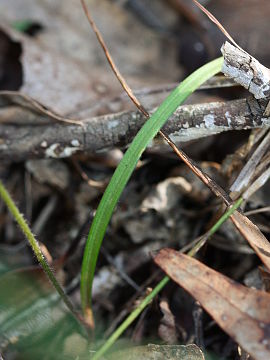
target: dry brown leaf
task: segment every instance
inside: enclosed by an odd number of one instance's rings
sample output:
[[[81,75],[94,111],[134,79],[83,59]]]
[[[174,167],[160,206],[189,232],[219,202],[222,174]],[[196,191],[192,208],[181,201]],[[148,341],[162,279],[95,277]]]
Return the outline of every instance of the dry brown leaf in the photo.
[[[258,290],[246,287],[209,268],[195,259],[171,249],[163,249],[155,257],[155,262],[176,282],[198,300],[207,312],[212,316],[222,329],[230,335],[237,343],[257,360],[264,360],[270,358],[270,307],[269,309],[270,298],[269,294]]]
[[[83,12],[80,2],[76,0],[55,1],[49,0],[35,1],[37,0],[22,0],[18,1],[0,0],[0,14],[4,16],[4,20],[9,23],[26,19],[34,21],[44,27],[37,35],[38,42],[42,45],[48,46],[50,52],[60,52],[66,57],[74,59],[77,62],[88,66],[90,75],[99,66],[104,68],[106,61],[95,39],[95,36],[89,32],[89,26]],[[86,0],[87,4],[91,10],[96,21],[99,26],[106,41],[117,56],[117,62],[122,71],[128,75],[142,77],[149,77],[145,70],[146,66],[153,77],[157,75],[157,71],[161,72],[164,76],[164,81],[168,77],[175,80],[173,73],[177,68],[174,60],[168,56],[163,60],[167,66],[160,62],[156,61],[161,49],[160,39],[150,30],[142,25],[132,13],[125,10],[118,1],[97,0]],[[163,42],[163,46],[170,47]],[[113,79],[112,75],[109,80]]]
[[[64,116],[80,113],[80,119],[102,113],[114,112],[122,110],[121,104],[112,104],[111,109],[107,109],[106,104],[96,110],[97,102],[119,95],[120,87],[108,67],[105,59],[94,36],[91,32],[79,0],[66,0],[62,2],[47,0],[40,2],[33,0],[22,0],[18,1],[0,0],[0,16],[1,30],[12,40],[20,44],[22,48],[22,54],[20,60],[23,72],[23,84],[19,90],[34,98],[47,107]],[[180,73],[174,55],[165,57],[162,61],[156,61],[165,46],[169,54],[175,51],[171,43],[164,44],[164,41],[150,30],[142,26],[133,15],[128,12],[119,4],[105,0],[94,1],[88,0],[87,2],[109,45],[115,55],[117,63],[131,84],[137,88],[176,80],[175,74]],[[33,21],[42,27],[41,31],[34,37],[30,37],[12,30],[10,24],[26,19]]]
[[[245,238],[268,269],[270,269],[270,243],[261,232],[257,226],[250,221],[247,217],[236,211],[231,217],[230,217],[236,227],[239,231]]]
[[[93,76],[91,79],[81,64],[77,64],[73,59],[65,57],[59,52],[54,52],[50,48],[43,45],[37,41],[13,30],[1,22],[1,29],[11,40],[21,44],[22,50],[20,61],[22,65],[23,77],[23,83],[19,90],[23,93],[34,98],[45,106],[57,113],[66,114],[75,110],[84,102],[90,102],[94,99],[98,99],[97,93],[93,91]]]

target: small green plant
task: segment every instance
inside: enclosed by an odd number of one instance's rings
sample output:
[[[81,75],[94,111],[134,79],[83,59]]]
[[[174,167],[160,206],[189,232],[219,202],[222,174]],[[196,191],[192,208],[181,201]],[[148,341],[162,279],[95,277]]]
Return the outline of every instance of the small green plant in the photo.
[[[201,67],[189,76],[178,86],[169,95],[144,125],[133,140],[130,146],[117,168],[101,200],[91,227],[84,252],[81,276],[81,301],[84,314],[92,321],[91,298],[91,290],[99,251],[109,222],[115,207],[127,182],[129,179],[137,163],[148,144],[155,136],[179,105],[202,84],[208,79],[221,71],[223,58],[221,57]]]
[[[83,311],[88,325],[93,325],[93,317],[91,305],[91,292],[97,259],[99,252],[106,230],[115,207],[138,161],[149,142],[150,142],[179,105],[205,81],[220,71],[222,66],[223,58],[219,58],[200,68],[183,81],[167,98],[143,126],[134,139],[117,168],[100,202],[92,225],[89,234],[84,252],[81,277],[81,299]],[[0,195],[28,240],[38,260],[57,291],[69,309],[78,320],[84,325],[81,317],[75,309],[61,286],[57,281],[52,270],[47,263],[31,230],[1,181],[0,182]],[[92,358],[99,359],[114,343],[143,310],[164,287],[169,281],[169,277],[164,277],[151,292],[126,319],[104,344],[95,354]],[[208,237],[214,234],[218,229],[242,203],[243,199],[239,198],[224,214],[210,230],[207,235]],[[189,255],[192,256],[197,252],[205,239],[197,243],[195,247],[190,251]]]

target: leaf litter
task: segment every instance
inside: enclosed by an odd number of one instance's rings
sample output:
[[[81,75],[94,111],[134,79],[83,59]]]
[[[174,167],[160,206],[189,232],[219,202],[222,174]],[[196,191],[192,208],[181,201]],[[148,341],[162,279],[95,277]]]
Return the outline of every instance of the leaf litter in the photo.
[[[182,176],[183,180],[178,179],[189,184],[179,192],[178,189],[173,190],[169,196],[171,200],[167,202],[168,189],[174,181],[166,180],[171,178],[168,171],[175,167],[174,161],[168,166],[170,161],[170,156],[165,155],[164,162],[168,164],[160,163],[162,175],[155,176],[156,169],[155,158],[158,155],[152,155],[147,159],[150,160],[150,164],[146,163],[135,175],[133,186],[128,187],[120,203],[114,219],[109,230],[108,237],[114,242],[114,246],[108,244],[107,249],[109,254],[115,254],[120,242],[123,245],[122,254],[116,255],[116,262],[118,262],[118,271],[125,273],[140,284],[141,280],[140,272],[146,270],[145,276],[151,273],[151,264],[149,252],[164,246],[172,246],[171,242],[176,246],[181,246],[187,243],[189,239],[193,239],[199,233],[205,230],[205,225],[208,213],[199,201],[200,196],[205,203],[213,205],[213,199],[209,193],[203,193],[202,189],[196,190],[195,180],[191,180],[186,176]],[[42,237],[45,239],[54,237],[55,239],[53,252],[56,257],[63,252],[63,239],[77,238],[89,213],[89,207],[94,211],[100,191],[94,192],[93,196],[83,196],[83,192],[88,190],[86,185],[82,191],[83,186],[76,188],[77,183],[83,184],[71,171],[70,163],[67,162],[65,172],[68,176],[68,180],[62,188],[65,190],[65,195],[57,185],[57,175],[56,180],[50,182],[49,176],[42,185],[43,180],[33,173],[34,178],[30,180],[30,184],[34,189],[34,217],[44,206],[44,202],[49,198],[52,191],[55,193],[58,200],[58,206],[66,206],[69,210],[67,211],[68,217],[64,229],[55,224],[54,217],[57,219],[57,209],[52,210],[53,217],[49,218],[49,224],[55,228],[56,234],[52,235],[50,231],[51,226],[47,226]],[[104,72],[104,68],[97,67],[93,65],[96,60],[89,59],[93,41],[90,47],[83,53],[81,50],[76,52],[70,50],[72,41],[68,44],[62,42],[63,53],[59,55],[59,60],[65,62],[66,55],[71,56],[71,61],[66,61],[71,64],[65,68],[70,70],[73,66],[77,67],[78,71],[84,72],[85,79],[83,83],[87,83],[91,84],[90,93],[86,91],[80,101],[71,100],[77,103],[65,103],[66,99],[71,99],[67,89],[63,89],[63,93],[58,93],[57,96],[63,96],[63,102],[61,106],[61,101],[53,102],[51,93],[46,101],[47,89],[46,82],[42,82],[45,97],[37,98],[41,103],[45,110],[52,107],[52,110],[64,115],[71,113],[78,114],[78,108],[82,113],[87,114],[87,108],[89,104],[94,103],[105,96],[111,96],[111,93],[115,93],[116,86],[109,89],[104,87],[104,82],[97,84],[90,69],[94,66],[95,72],[98,78],[103,80],[108,83],[107,77],[103,76]],[[46,6],[40,8],[34,3],[30,1],[25,1],[23,11],[33,11],[33,15],[37,11],[41,9],[42,17],[42,21],[46,25],[48,32],[41,32],[38,37],[38,41],[33,40],[37,49],[37,53],[42,54],[42,49],[47,48],[49,53],[54,54],[58,49],[59,45],[64,38],[74,40],[73,33],[67,26],[63,26],[63,22],[67,22],[70,10],[70,4],[63,6],[55,5],[55,14],[52,15],[46,1]],[[240,227],[242,233],[249,241],[261,256],[263,262],[269,265],[267,253],[269,250],[269,246],[264,236],[260,233],[258,228],[240,213],[234,215],[236,224]],[[126,300],[128,300],[130,289],[118,272],[115,282],[111,280],[111,288],[105,289],[99,288],[97,292],[97,299],[112,297],[112,304],[116,304],[118,309],[118,307],[123,308]],[[95,165],[92,158],[86,156],[78,158],[82,165],[84,171],[92,178],[98,179],[110,175],[110,170],[106,169],[106,165]],[[132,85],[135,83],[140,87],[144,84],[149,84],[150,77],[140,80],[137,72],[135,80],[132,72],[126,76]],[[104,256],[100,264],[101,271],[107,272],[108,277],[106,281],[109,283],[109,277],[116,265],[107,265],[108,258]],[[12,244],[16,243],[16,231],[13,226],[7,223],[7,239]],[[10,19],[15,20],[16,15],[12,14],[11,2],[2,1],[0,6],[4,6],[7,15]],[[82,39],[80,49],[82,49],[88,41],[89,32],[86,25],[84,35],[84,37],[79,29],[77,37]],[[24,170],[19,168],[20,179],[16,182],[21,189],[29,183],[28,179],[24,182],[23,178],[24,172],[28,173],[29,169]],[[101,312],[106,313],[105,318],[110,318],[109,303],[101,302],[97,306]],[[60,24],[63,32],[55,41],[47,41],[55,38],[55,26]],[[194,152],[196,157],[200,157],[199,147],[196,143],[188,148]],[[57,25],[57,12],[60,12],[60,7],[66,14]],[[126,68],[122,65],[126,60],[126,53],[121,58],[120,69]],[[71,204],[73,200],[76,208],[76,214],[72,213]],[[252,202],[252,196],[247,202],[246,206],[248,210],[253,209],[249,207]],[[124,293],[123,298],[117,296],[119,289],[123,289]],[[70,214],[76,220],[76,226],[72,225]],[[234,232],[231,237],[236,239],[236,246],[240,246]],[[67,269],[74,265],[68,261],[66,265]],[[80,70],[77,61],[85,64]],[[18,198],[23,202],[23,194],[18,194]],[[197,215],[201,212],[205,211],[202,219]],[[131,199],[132,196],[137,198],[136,205]],[[78,255],[74,254],[74,258],[79,258],[80,252],[77,248]],[[67,30],[72,36],[63,36]],[[138,59],[143,57],[142,53],[138,52]],[[207,252],[211,250],[212,245],[209,245],[210,249],[205,250],[207,258]],[[134,257],[135,261],[131,264],[130,257]],[[7,33],[14,36],[11,30],[7,30]],[[75,59],[79,54],[83,54],[83,57]],[[32,42],[28,39],[21,42],[26,44],[26,42]],[[161,82],[165,80],[160,76],[158,81]],[[101,4],[97,11],[103,11]],[[197,191],[197,201],[193,196]],[[77,11],[76,13],[77,18],[81,18]],[[18,34],[12,39],[19,39]],[[108,22],[110,25],[110,20],[104,20],[104,23]],[[136,225],[131,231],[132,223]],[[109,37],[109,45],[113,43]],[[231,265],[233,273],[235,265]],[[67,194],[72,194],[69,200]],[[33,90],[29,87],[29,94]],[[108,30],[106,38],[110,35]],[[213,178],[217,181],[216,174]],[[256,266],[251,262],[251,267]],[[139,270],[141,265],[144,270]],[[107,111],[106,107],[101,111]],[[153,51],[154,57],[157,52]],[[79,21],[78,29],[81,26]],[[226,232],[223,234],[226,239]],[[119,36],[115,38],[119,41]],[[142,78],[146,76],[142,73]],[[77,91],[82,91],[79,87]],[[227,139],[227,144],[231,143]],[[164,306],[160,304],[164,311]],[[208,153],[212,150],[206,150]],[[136,242],[139,237],[140,241]],[[145,171],[149,167],[149,171]],[[267,222],[267,214],[265,219]],[[210,206],[209,211],[212,211]],[[22,35],[21,39],[25,37]]]
[[[193,259],[188,256],[171,249],[162,249],[154,258],[155,262],[176,282],[198,300],[205,309],[226,332],[243,348],[256,359],[261,360],[267,359],[270,355],[270,348],[269,344],[270,312],[269,306],[270,296],[268,293],[245,287],[238,283],[234,282],[230,279],[206,266],[197,260]]]

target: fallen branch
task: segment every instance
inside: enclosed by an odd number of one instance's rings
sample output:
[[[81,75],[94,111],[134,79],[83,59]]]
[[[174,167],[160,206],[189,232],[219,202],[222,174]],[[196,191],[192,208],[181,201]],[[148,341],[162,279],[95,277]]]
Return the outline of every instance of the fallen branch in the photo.
[[[25,99],[19,99],[11,94],[0,96],[0,159],[19,161],[31,158],[53,157],[58,158],[68,157],[80,151],[95,152],[101,151],[115,147],[124,147],[128,145],[146,120],[140,112],[125,112],[92,118],[82,121],[83,125],[59,123],[54,116],[50,116],[50,112],[45,112]],[[230,101],[180,106],[164,127],[165,133],[176,143],[189,141],[231,130],[252,129],[270,125],[268,98],[270,94],[270,70],[263,66],[255,59],[245,52],[226,42],[222,49],[224,60],[223,72],[248,89],[257,99],[252,98]],[[149,146],[153,147],[158,146],[164,141],[158,136]]]
[[[257,60],[253,57],[244,51],[226,42],[222,47],[221,51],[224,57],[224,61],[222,70],[225,75],[235,80],[234,81],[243,86],[253,94],[256,99],[262,99],[270,97],[270,70],[264,66]]]
[[[26,107],[8,104],[0,108],[0,159],[19,161],[31,158],[39,158],[50,157],[59,158],[68,157],[79,151],[96,152],[115,147],[124,147],[130,143],[137,132],[146,120],[139,111],[124,112],[92,118],[83,121],[83,126],[79,125],[59,123],[50,117]],[[263,116],[268,101],[249,98],[225,102],[218,102],[180,106],[164,127],[164,131],[176,142],[186,142],[226,131],[257,128],[270,125],[270,119]],[[157,137],[149,146],[154,147],[159,145],[164,141]]]

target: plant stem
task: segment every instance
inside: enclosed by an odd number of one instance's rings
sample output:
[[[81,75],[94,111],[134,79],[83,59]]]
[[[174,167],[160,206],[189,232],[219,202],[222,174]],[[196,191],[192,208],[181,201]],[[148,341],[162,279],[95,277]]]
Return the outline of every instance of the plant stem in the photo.
[[[75,309],[73,305],[60,284],[57,280],[52,270],[46,260],[40,248],[39,244],[23,216],[19,211],[16,205],[1,180],[0,181],[0,196],[3,200],[10,212],[14,219],[18,224],[20,228],[26,237],[38,261],[45,273],[46,273],[52,284],[68,308],[79,323],[85,327],[85,324],[82,319],[80,315]]]
[[[204,244],[220,227],[233,213],[242,203],[244,198],[240,197],[234,204],[230,206],[227,210],[219,219],[210,229],[207,234],[207,236],[203,236],[203,237],[187,254],[192,257],[195,255]]]
[[[165,286],[169,281],[171,279],[167,276],[161,280],[151,292],[150,294],[145,297],[139,305],[124,321],[109,338],[101,348],[96,352],[92,358],[92,360],[96,360],[100,358],[114,343],[121,335],[127,328],[139,315],[145,308],[148,304],[149,305],[154,298]]]

